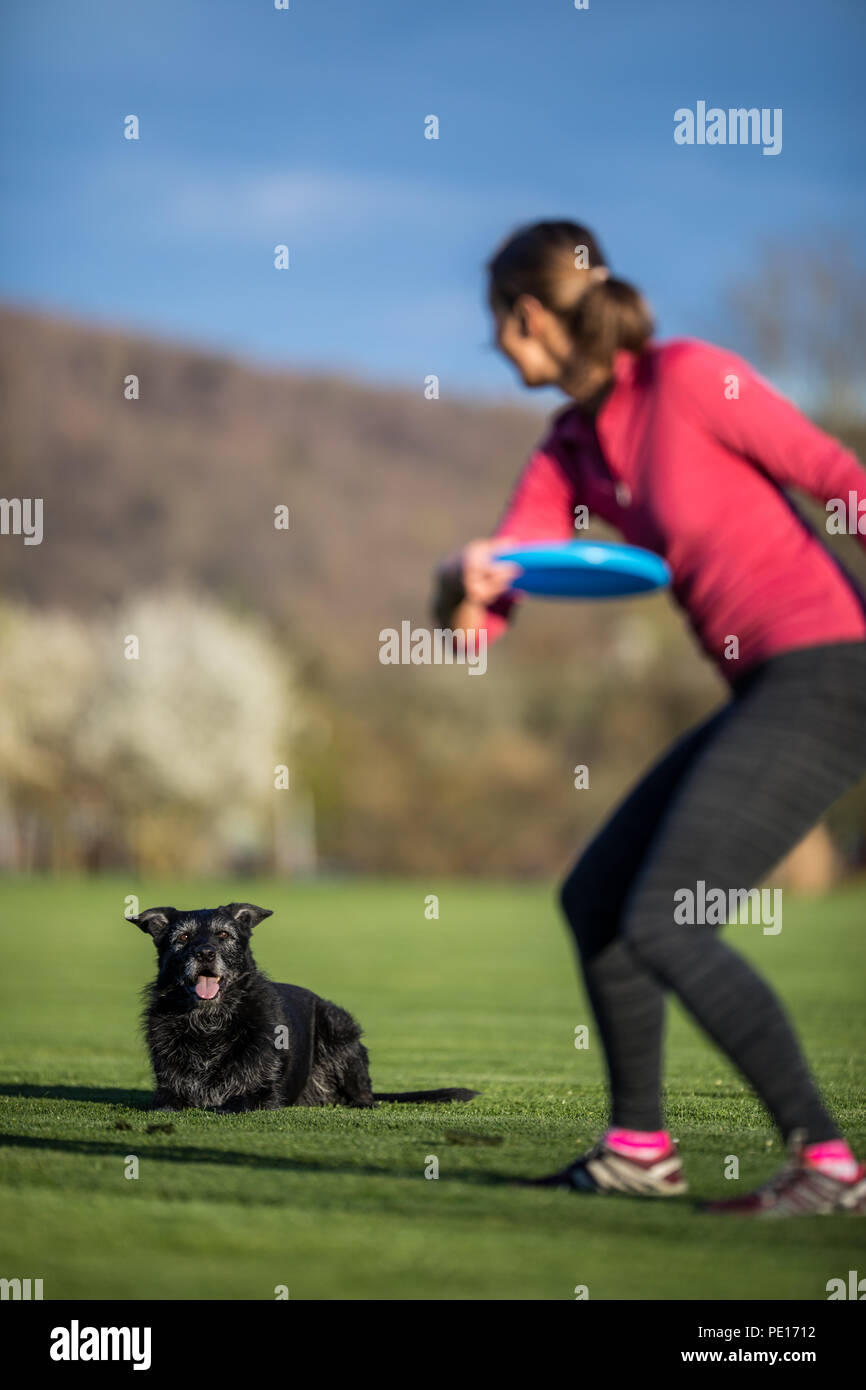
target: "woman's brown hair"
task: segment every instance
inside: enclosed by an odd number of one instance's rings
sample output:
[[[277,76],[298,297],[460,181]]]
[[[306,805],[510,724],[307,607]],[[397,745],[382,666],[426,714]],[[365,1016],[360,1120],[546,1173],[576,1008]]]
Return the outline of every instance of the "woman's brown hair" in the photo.
[[[641,353],[655,329],[651,311],[638,290],[628,282],[610,275],[596,239],[587,228],[569,221],[543,221],[519,229],[502,244],[488,263],[490,305],[494,312],[511,312],[520,295],[531,295],[564,321],[582,362],[588,367],[610,367],[618,349]]]

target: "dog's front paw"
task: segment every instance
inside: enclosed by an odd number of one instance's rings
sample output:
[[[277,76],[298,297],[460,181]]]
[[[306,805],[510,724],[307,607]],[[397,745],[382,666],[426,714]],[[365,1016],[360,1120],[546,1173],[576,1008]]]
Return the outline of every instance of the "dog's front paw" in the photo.
[[[362,1092],[352,1097],[348,1102],[349,1108],[376,1108],[378,1104],[373,1094],[370,1090],[369,1092]]]
[[[177,1112],[184,1108],[177,1098],[162,1092],[157,1091],[153,1097],[147,1109],[152,1112]]]

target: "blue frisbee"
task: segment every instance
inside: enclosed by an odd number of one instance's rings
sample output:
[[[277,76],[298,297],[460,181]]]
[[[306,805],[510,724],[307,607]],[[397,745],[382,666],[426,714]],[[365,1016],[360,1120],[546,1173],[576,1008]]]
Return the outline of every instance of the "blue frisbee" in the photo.
[[[651,551],[625,544],[587,541],[533,543],[504,549],[496,553],[496,559],[520,565],[522,572],[512,585],[516,591],[544,597],[581,598],[611,598],[648,592],[666,586],[670,580],[670,569],[663,559]]]

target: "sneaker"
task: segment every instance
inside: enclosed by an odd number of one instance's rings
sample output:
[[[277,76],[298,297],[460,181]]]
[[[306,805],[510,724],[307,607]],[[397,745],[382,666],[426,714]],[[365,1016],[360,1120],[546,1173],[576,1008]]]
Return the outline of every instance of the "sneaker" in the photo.
[[[788,1156],[782,1168],[766,1182],[753,1191],[742,1196],[702,1204],[701,1211],[749,1216],[772,1217],[833,1213],[866,1214],[866,1165],[861,1164],[856,1176],[849,1180],[842,1180],[826,1174],[804,1162],[802,1155],[806,1134],[802,1129],[792,1132],[788,1146]]]
[[[563,1170],[548,1177],[526,1180],[524,1185],[544,1187],[560,1187],[586,1193],[618,1193],[637,1196],[668,1197],[684,1194],[688,1188],[676,1142],[661,1156],[653,1159],[641,1159],[624,1155],[610,1148],[603,1137],[589,1151]]]

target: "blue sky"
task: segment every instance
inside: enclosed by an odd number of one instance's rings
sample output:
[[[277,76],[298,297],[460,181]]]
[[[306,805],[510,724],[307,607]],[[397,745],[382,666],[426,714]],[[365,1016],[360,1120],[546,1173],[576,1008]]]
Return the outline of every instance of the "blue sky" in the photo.
[[[345,372],[368,379],[417,385],[437,373],[443,394],[518,396],[510,368],[490,350],[482,264],[508,229],[543,216],[572,216],[594,228],[614,269],[642,286],[656,309],[662,335],[720,333],[723,288],[755,265],[760,242],[841,230],[860,246],[866,242],[863,75],[866,4],[861,0],[591,0],[586,12],[565,0],[297,0],[279,13],[268,0],[6,0],[2,9],[5,214],[0,247],[0,293],[7,300],[106,323],[128,325],[270,364]],[[752,146],[676,146],[673,111],[700,101],[719,106],[783,108],[783,149],[775,158]],[[276,243],[290,246],[291,270],[272,268]],[[140,118],[140,140],[123,139],[123,118]],[[439,117],[440,140],[424,140],[424,118]]]

